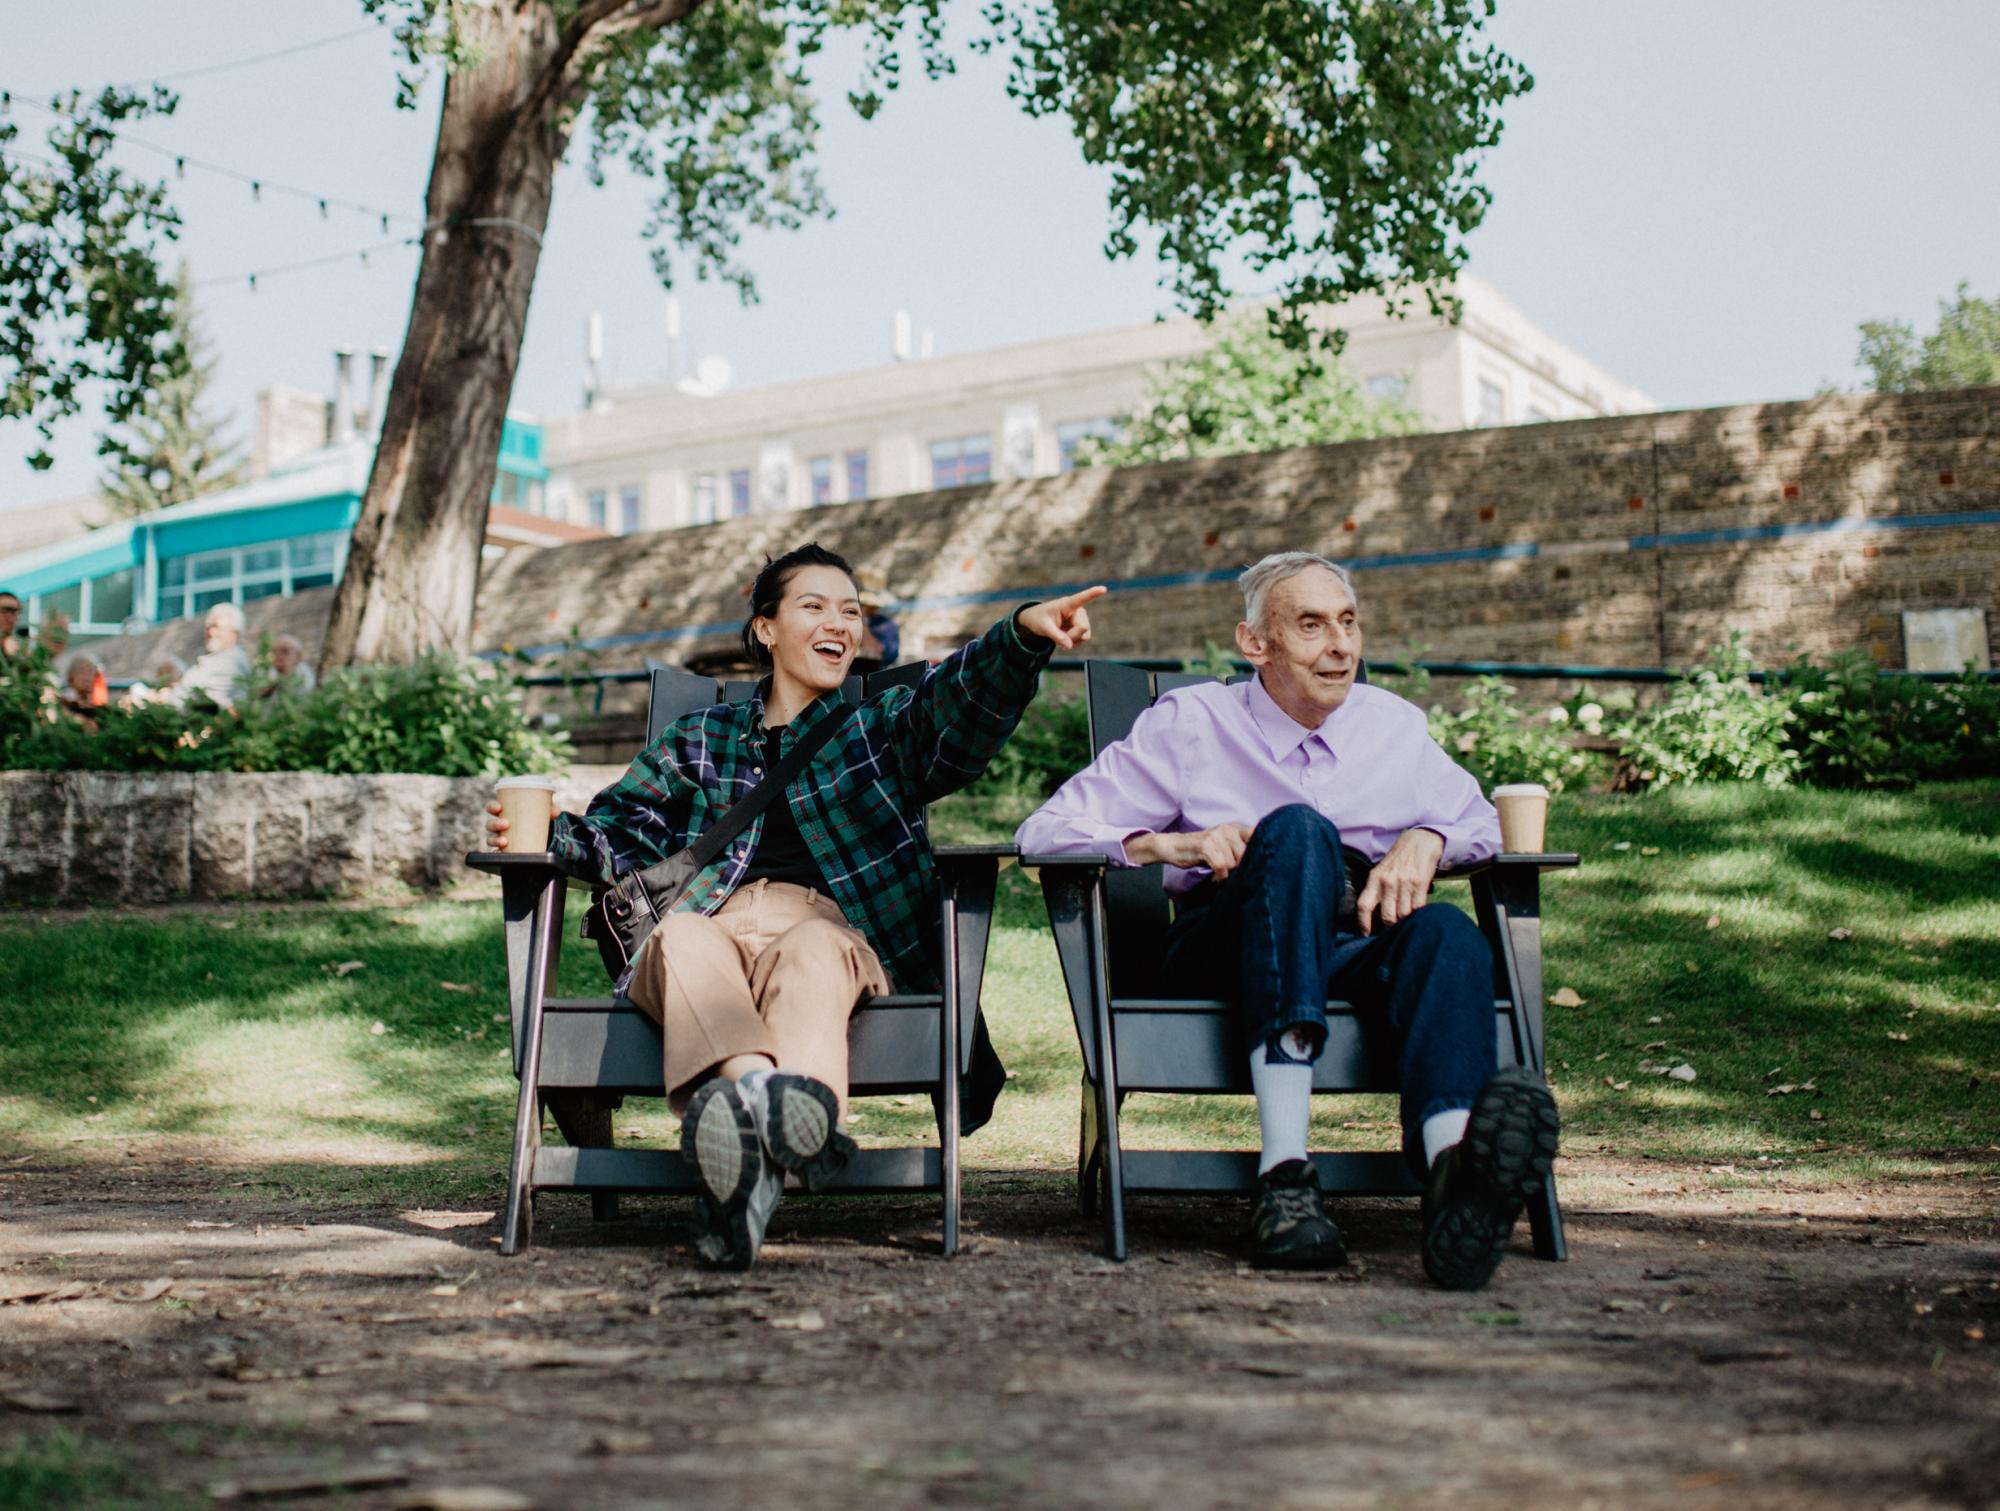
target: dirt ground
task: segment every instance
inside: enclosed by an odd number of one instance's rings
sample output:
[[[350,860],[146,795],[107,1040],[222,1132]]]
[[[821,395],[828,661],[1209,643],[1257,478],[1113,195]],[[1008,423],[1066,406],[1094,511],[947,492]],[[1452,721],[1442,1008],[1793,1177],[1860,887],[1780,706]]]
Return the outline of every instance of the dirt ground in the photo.
[[[1524,1236],[1486,1293],[1447,1296],[1421,1279],[1413,1203],[1343,1203],[1355,1263],[1336,1276],[1270,1278],[1240,1263],[1240,1210],[1229,1202],[1134,1200],[1129,1264],[1106,1264],[1060,1181],[1044,1173],[981,1174],[968,1189],[968,1245],[953,1262],[935,1258],[936,1209],[919,1199],[788,1201],[759,1268],[740,1278],[699,1272],[683,1245],[677,1204],[628,1200],[626,1218],[593,1226],[581,1200],[544,1199],[532,1253],[502,1260],[492,1215],[358,1210],[303,1222],[212,1168],[166,1161],[85,1174],[19,1158],[0,1172],[0,1448],[63,1425],[117,1454],[165,1499],[370,1507],[1155,1505],[1307,1508],[1523,1502],[1563,1506],[2000,1506],[2000,1176],[1815,1190],[1708,1191],[1698,1170],[1573,1160],[1565,1171],[1572,1259],[1561,1266],[1532,1259]]]

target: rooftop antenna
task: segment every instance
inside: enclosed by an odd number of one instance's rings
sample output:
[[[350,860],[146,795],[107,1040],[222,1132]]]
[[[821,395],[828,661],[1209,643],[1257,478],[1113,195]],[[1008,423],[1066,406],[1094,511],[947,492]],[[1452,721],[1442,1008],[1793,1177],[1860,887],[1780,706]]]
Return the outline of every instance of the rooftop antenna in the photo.
[[[584,391],[584,402],[586,410],[598,410],[608,407],[603,373],[604,359],[604,319],[601,311],[592,311],[587,315],[585,348],[586,364],[586,379]]]
[[[667,294],[662,315],[667,358],[667,375],[670,381],[677,383],[686,377],[686,361],[683,334],[683,310],[678,294]]]

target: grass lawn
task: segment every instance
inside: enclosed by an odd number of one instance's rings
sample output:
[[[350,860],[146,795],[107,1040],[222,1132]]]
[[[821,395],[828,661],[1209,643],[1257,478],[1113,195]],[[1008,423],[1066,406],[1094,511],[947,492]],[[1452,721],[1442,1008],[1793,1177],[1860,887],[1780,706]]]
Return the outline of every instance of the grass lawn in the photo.
[[[1781,1162],[1795,1179],[1961,1168],[1990,1160],[2000,1142],[2000,782],[1880,795],[1721,787],[1560,801],[1550,844],[1583,852],[1583,869],[1551,877],[1544,894],[1548,989],[1582,1003],[1548,1008],[1549,1057],[1572,1151],[1708,1162],[1725,1181]],[[0,1142],[15,1150],[99,1164],[175,1151],[306,1203],[492,1201],[500,1186],[513,1107],[497,903],[426,901],[395,905],[244,906],[143,913],[0,913]],[[982,1168],[1066,1170],[1074,1158],[1078,1064],[1069,1014],[1033,883],[1009,871],[989,971],[986,1009],[1013,1081],[994,1123],[966,1146],[969,1179]],[[1255,1144],[1248,1100],[1144,1097],[1127,1109],[1133,1145]],[[1316,1140],[1327,1147],[1389,1147],[1396,1137],[1388,1098],[1320,1099]],[[903,1142],[926,1131],[928,1102],[911,1098],[858,1104],[858,1133]],[[677,1136],[662,1103],[634,1102],[620,1117],[621,1140],[662,1145]],[[939,816],[942,837],[1003,829],[1006,816],[963,805]],[[563,962],[566,991],[600,990],[594,953],[571,938]],[[1686,1064],[1692,1083],[1658,1073]],[[1462,886],[1439,895],[1470,905]]]

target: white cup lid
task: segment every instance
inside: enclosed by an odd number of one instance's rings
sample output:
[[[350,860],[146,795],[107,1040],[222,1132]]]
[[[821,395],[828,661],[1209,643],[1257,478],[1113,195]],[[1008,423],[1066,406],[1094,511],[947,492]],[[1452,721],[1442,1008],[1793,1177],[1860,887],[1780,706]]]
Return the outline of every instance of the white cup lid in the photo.
[[[533,774],[503,777],[495,783],[495,790],[531,788],[554,792],[558,785],[556,778],[546,775]]]
[[[1520,783],[1499,786],[1493,789],[1491,796],[1495,799],[1503,797],[1524,797],[1535,796],[1546,798],[1550,795],[1546,786],[1536,783]]]

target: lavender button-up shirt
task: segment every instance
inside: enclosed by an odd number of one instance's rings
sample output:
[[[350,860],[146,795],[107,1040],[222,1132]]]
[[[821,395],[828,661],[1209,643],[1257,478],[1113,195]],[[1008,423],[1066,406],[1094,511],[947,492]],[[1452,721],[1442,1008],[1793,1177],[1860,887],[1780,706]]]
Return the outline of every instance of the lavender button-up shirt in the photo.
[[[1141,832],[1193,832],[1229,822],[1251,826],[1281,806],[1304,802],[1333,822],[1346,845],[1379,862],[1406,829],[1428,828],[1444,838],[1443,866],[1480,862],[1499,851],[1498,816],[1473,779],[1430,738],[1423,712],[1397,695],[1360,683],[1317,730],[1308,730],[1289,717],[1255,678],[1236,685],[1206,684],[1167,693],[1141,715],[1126,738],[1107,747],[1087,769],[1072,778],[1020,826],[1015,840],[1023,854],[1102,854],[1117,866],[1129,865],[1123,843]],[[1164,878],[1169,892],[1183,892],[1209,878],[1208,870],[1167,867]]]

